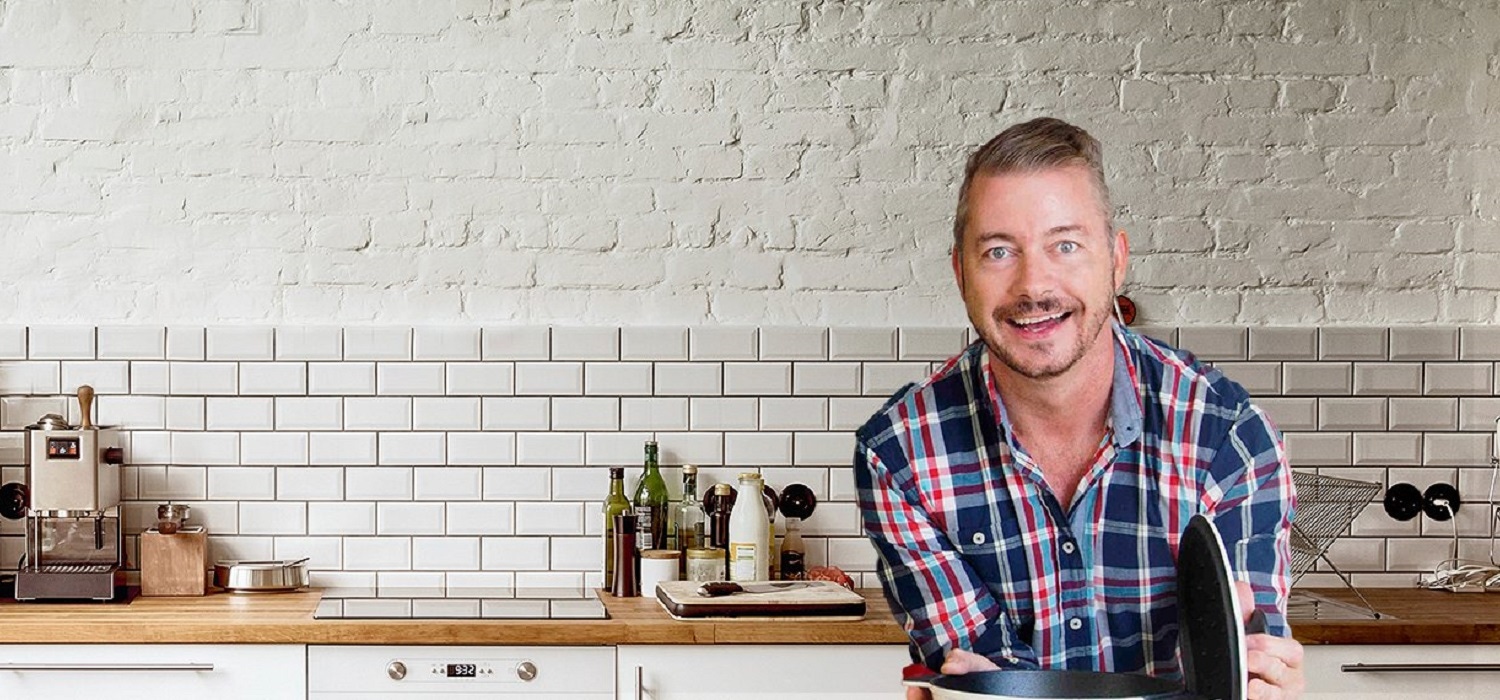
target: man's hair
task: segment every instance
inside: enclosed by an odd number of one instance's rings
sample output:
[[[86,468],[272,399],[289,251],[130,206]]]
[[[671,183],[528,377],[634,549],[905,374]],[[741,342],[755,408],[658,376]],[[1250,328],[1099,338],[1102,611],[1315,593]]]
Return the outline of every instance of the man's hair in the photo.
[[[966,226],[972,182],[976,176],[1031,172],[1060,167],[1083,166],[1092,177],[1099,205],[1107,227],[1106,235],[1114,233],[1113,211],[1105,178],[1101,143],[1084,130],[1056,118],[1039,118],[1007,128],[969,156],[959,195],[954,222],[954,249],[961,252],[963,230]],[[1108,238],[1113,249],[1113,235]]]

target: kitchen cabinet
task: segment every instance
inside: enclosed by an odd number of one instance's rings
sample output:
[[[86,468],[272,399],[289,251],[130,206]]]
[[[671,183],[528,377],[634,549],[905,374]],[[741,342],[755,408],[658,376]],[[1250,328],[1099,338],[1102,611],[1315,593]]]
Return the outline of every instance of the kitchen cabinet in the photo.
[[[548,700],[615,700],[615,651],[613,647],[425,646],[331,646],[315,645],[308,648],[308,700],[380,700],[458,698],[473,700],[492,698],[544,698]]]
[[[792,698],[817,698],[831,700],[894,700],[904,696],[900,681],[902,668],[910,662],[906,645],[776,645],[728,645],[672,646],[623,645],[617,648],[617,700],[766,700]]]
[[[1454,697],[1492,697],[1500,683],[1500,645],[1305,645],[1304,667],[1307,681],[1306,700],[1404,700],[1450,694]]]
[[[199,697],[217,700],[304,700],[306,696],[306,647],[302,645],[68,645],[0,645],[0,697],[77,698],[94,696],[118,699],[160,700],[166,697]]]

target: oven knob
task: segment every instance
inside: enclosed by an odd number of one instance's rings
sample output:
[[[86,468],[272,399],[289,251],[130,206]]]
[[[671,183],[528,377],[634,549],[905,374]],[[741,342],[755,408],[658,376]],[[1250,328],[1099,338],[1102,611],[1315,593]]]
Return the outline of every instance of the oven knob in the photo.
[[[528,661],[524,661],[517,666],[516,671],[520,680],[528,682],[534,680],[537,674],[537,670],[534,664]]]
[[[407,669],[403,662],[397,661],[392,661],[387,668],[388,676],[393,680],[400,680],[404,679],[407,673]]]

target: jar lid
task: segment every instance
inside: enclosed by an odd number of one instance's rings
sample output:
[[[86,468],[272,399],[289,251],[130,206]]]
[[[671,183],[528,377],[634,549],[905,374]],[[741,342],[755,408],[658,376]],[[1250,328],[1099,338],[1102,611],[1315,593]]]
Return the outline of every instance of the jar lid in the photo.
[[[724,556],[724,551],[719,548],[707,547],[709,548],[691,548],[687,550],[686,555],[688,559],[712,559],[721,560]]]
[[[680,553],[676,550],[662,549],[650,549],[641,551],[641,557],[644,559],[677,559]]]

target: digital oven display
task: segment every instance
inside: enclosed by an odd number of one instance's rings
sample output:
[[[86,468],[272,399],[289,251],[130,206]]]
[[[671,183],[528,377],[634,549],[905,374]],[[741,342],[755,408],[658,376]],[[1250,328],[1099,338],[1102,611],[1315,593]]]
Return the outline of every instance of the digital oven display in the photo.
[[[80,441],[77,437],[69,438],[52,437],[47,439],[47,458],[52,459],[68,459],[77,460],[80,456]]]
[[[477,666],[474,664],[446,664],[446,676],[450,678],[477,678]]]

